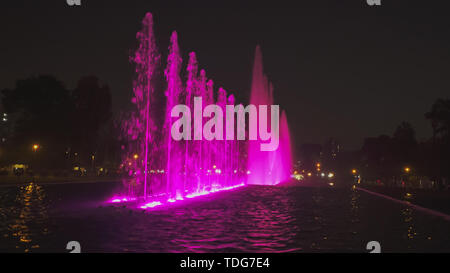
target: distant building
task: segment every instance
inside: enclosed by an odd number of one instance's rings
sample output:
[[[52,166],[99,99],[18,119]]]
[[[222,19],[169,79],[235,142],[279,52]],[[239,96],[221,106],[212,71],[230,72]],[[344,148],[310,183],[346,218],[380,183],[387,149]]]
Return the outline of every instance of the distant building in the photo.
[[[332,159],[336,159],[338,155],[341,151],[342,150],[341,145],[335,138],[329,138],[325,143],[323,149],[323,153],[325,158]]]
[[[3,112],[3,113],[0,114],[0,125],[1,123],[0,130],[0,145],[6,142],[9,137],[11,132],[11,128],[8,114]]]
[[[316,167],[314,167],[316,163],[321,161],[322,157],[322,145],[318,144],[308,143],[300,146],[299,153],[298,152],[301,163],[303,169],[304,168],[310,170],[314,169]]]

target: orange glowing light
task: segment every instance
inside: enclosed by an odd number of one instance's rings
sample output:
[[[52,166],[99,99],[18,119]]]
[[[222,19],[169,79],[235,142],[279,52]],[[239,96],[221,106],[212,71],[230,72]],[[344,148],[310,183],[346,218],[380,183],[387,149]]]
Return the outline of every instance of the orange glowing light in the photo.
[[[357,172],[357,170],[356,169],[352,169],[352,174],[356,174]]]
[[[138,159],[139,155],[138,157],[138,154],[134,154],[133,157],[134,159]]]
[[[33,147],[33,149],[35,152],[38,148],[39,150],[39,145],[38,144],[34,144]]]

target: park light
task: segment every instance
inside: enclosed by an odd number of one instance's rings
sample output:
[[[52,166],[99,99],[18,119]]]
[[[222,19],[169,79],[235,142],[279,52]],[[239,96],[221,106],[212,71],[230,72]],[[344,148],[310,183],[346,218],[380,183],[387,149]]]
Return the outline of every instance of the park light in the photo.
[[[295,174],[290,177],[292,177],[297,180],[300,181],[304,178],[304,176],[300,174]]]
[[[34,152],[35,152],[39,149],[39,145],[38,144],[34,144],[33,147],[32,146]]]

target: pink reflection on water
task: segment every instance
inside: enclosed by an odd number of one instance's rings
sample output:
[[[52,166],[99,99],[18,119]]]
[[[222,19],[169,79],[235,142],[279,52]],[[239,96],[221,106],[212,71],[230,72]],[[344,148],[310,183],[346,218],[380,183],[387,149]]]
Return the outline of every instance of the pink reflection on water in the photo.
[[[159,201],[155,201],[147,203],[144,205],[140,206],[140,208],[144,209],[151,208],[162,205],[163,204]]]
[[[111,203],[116,203],[127,202],[136,201],[136,198],[132,197],[114,197],[113,199],[108,202]]]

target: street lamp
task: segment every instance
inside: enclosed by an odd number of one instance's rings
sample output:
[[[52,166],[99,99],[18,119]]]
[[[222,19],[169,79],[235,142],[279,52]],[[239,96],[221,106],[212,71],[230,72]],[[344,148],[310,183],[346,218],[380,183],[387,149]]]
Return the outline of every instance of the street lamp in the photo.
[[[91,156],[91,163],[92,167],[91,165],[92,173],[95,173],[95,156],[93,153]]]
[[[408,167],[405,167],[404,170],[407,174],[408,173],[412,170]]]
[[[136,161],[137,160],[139,156],[137,155],[139,154],[134,154],[133,157]]]
[[[35,169],[35,166],[34,166],[37,162],[37,157],[36,159],[37,155],[36,157],[37,153],[37,150],[41,147],[37,144],[33,144],[32,148],[33,152],[33,169]],[[33,174],[34,176],[34,171],[36,170],[33,170]]]
[[[352,174],[356,174],[357,172],[357,170],[355,169],[353,169],[351,170]]]

